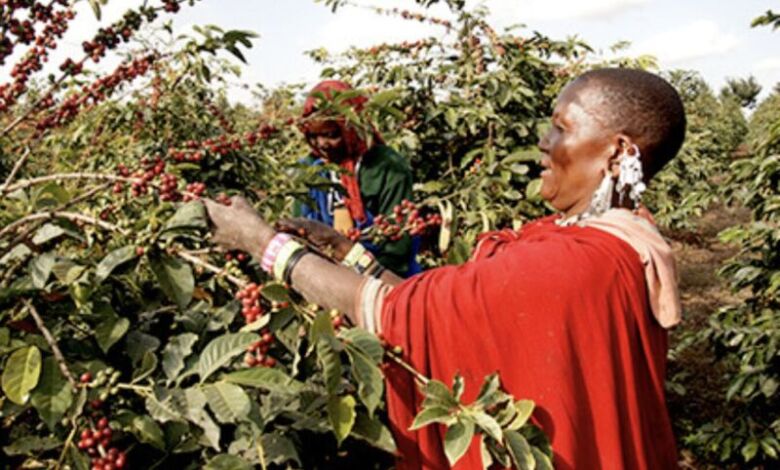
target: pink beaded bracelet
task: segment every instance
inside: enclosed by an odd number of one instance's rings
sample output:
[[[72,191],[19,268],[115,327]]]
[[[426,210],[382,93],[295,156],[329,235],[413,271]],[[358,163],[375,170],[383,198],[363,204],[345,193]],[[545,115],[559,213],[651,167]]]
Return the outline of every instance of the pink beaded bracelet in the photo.
[[[291,235],[284,233],[277,233],[268,244],[263,254],[261,262],[261,268],[266,272],[271,273],[273,270],[274,263],[281,249],[286,243],[292,239]]]

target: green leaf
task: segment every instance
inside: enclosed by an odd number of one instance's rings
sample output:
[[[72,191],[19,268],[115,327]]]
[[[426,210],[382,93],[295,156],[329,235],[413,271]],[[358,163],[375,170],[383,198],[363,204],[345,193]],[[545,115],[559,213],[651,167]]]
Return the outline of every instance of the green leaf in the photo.
[[[3,451],[8,455],[33,455],[50,450],[52,450],[62,446],[62,442],[54,437],[50,436],[43,437],[37,436],[25,436],[16,440],[9,445],[3,447]]]
[[[34,346],[27,346],[16,350],[10,356],[5,365],[2,376],[2,388],[7,398],[18,405],[25,405],[29,397],[30,391],[35,388],[38,383],[41,370],[41,354],[38,348]]]
[[[373,416],[374,411],[380,404],[384,390],[384,383],[382,374],[378,366],[368,356],[358,349],[352,343],[345,348],[352,365],[351,371],[358,384],[358,396],[366,407],[370,416]]]
[[[57,225],[51,223],[47,223],[40,227],[36,232],[32,239],[32,242],[37,245],[42,245],[68,232],[61,227]]]
[[[483,412],[474,412],[472,415],[476,425],[488,435],[497,441],[501,442],[502,434],[502,428],[494,418]]]
[[[185,365],[183,360],[192,353],[192,346],[198,341],[198,336],[193,333],[185,333],[171,338],[163,350],[162,357],[162,368],[169,380],[175,380]]]
[[[289,394],[297,394],[303,389],[304,384],[291,378],[279,369],[262,367],[264,368],[255,367],[241,370],[224,375],[222,379],[228,382],[262,389],[278,393]]]
[[[41,418],[46,424],[51,431],[56,425],[63,416],[72,403],[73,399],[71,387],[62,375],[56,360],[54,357],[47,357],[43,362],[42,372],[38,385],[33,391],[31,395],[31,402],[38,412]]]
[[[452,467],[463,456],[468,449],[474,434],[474,422],[467,419],[460,419],[447,429],[444,440],[444,446],[445,454],[449,462]]]
[[[245,418],[249,414],[251,406],[249,398],[242,388],[236,385],[225,382],[218,382],[205,386],[203,389],[211,409],[218,420],[222,423],[234,423]]]
[[[124,263],[136,258],[136,246],[125,246],[114,250],[104,257],[96,267],[96,275],[98,282],[101,282],[107,278],[115,268]]]
[[[95,336],[99,346],[103,351],[105,353],[120,339],[125,335],[129,328],[130,324],[128,319],[116,316],[112,316],[100,323],[95,329]]]
[[[100,4],[99,0],[88,0],[91,7],[95,16],[98,21],[101,19],[101,11]]]
[[[261,443],[266,462],[281,466],[291,461],[295,462],[300,468],[301,464],[300,457],[293,441],[280,433],[267,433],[262,435],[261,439]]]
[[[326,387],[329,394],[334,395],[338,393],[341,384],[342,376],[342,366],[339,352],[342,348],[341,343],[336,339],[330,317],[327,312],[321,312],[315,319],[310,328],[309,333],[309,339],[311,344],[315,345],[317,356],[317,360],[323,372]]]
[[[135,364],[141,361],[147,353],[156,351],[160,345],[159,339],[154,336],[138,331],[134,329],[128,333],[125,342],[125,350],[128,355]]]
[[[57,183],[52,182],[45,185],[36,190],[33,198],[35,206],[40,209],[45,208],[52,208],[67,203],[70,199],[69,193]]]
[[[451,409],[438,406],[432,406],[423,409],[418,413],[409,429],[411,430],[415,430],[433,423],[453,424],[456,418],[452,414]]]
[[[312,323],[309,332],[309,343],[315,345],[319,342],[320,338],[331,338],[335,337],[335,333],[330,316],[327,312],[321,311],[316,317]]]
[[[228,363],[235,356],[245,351],[246,347],[260,338],[257,334],[245,332],[231,334],[226,334],[216,338],[209,343],[204,349],[199,358],[196,369],[202,382],[218,369]]]
[[[350,346],[357,349],[368,357],[376,364],[381,364],[384,356],[384,349],[376,336],[361,328],[350,328],[339,333],[339,337],[345,341],[348,345],[348,350]]]
[[[519,470],[533,470],[536,464],[534,456],[530,445],[526,439],[520,433],[513,431],[506,431],[504,435],[506,442],[506,446],[513,461],[515,466]]]
[[[55,252],[48,252],[33,259],[30,264],[32,281],[34,286],[39,289],[44,288],[52,271],[52,269],[55,263]]]
[[[161,423],[165,423],[171,421],[183,421],[184,417],[182,413],[172,401],[171,397],[160,398],[155,394],[152,393],[147,395],[145,402],[146,409],[154,420]]]
[[[759,448],[759,442],[755,438],[751,437],[747,443],[741,449],[741,453],[743,457],[745,462],[751,461],[756,455]]]
[[[513,405],[517,414],[506,428],[513,431],[517,431],[524,426],[534,411],[535,403],[531,400],[518,400]]]
[[[396,452],[397,448],[391,432],[381,421],[377,416],[369,417],[363,413],[358,413],[352,431],[352,435],[367,442],[373,446],[392,454]]]
[[[423,407],[433,406],[437,405],[446,408],[450,408],[457,407],[459,404],[445,384],[437,380],[431,379],[424,388],[425,399],[423,403]]]
[[[133,417],[132,424],[132,432],[138,437],[139,441],[149,444],[159,449],[164,450],[165,446],[163,432],[159,426],[151,417],[143,415],[138,415]]]
[[[487,376],[484,380],[477,398],[477,403],[484,407],[491,405],[500,389],[500,380],[497,373],[494,373]]]
[[[535,470],[554,470],[550,457],[537,448],[532,446],[531,451],[535,461]]]
[[[61,259],[56,262],[52,268],[52,271],[56,278],[64,285],[69,285],[74,284],[86,269],[86,266],[77,263],[68,259]]]
[[[163,232],[180,231],[198,229],[208,229],[208,224],[204,204],[198,201],[191,201],[180,206],[171,218],[165,224],[163,228]]]
[[[211,459],[204,467],[205,470],[252,470],[255,466],[237,456],[228,454],[220,454]]]
[[[542,179],[533,179],[526,187],[526,199],[532,201],[536,201],[540,199],[540,192],[542,183]]]
[[[180,259],[171,257],[167,255],[154,254],[150,254],[149,258],[150,266],[157,278],[164,293],[183,310],[190,302],[192,298],[194,287],[194,279],[191,267]]]
[[[266,283],[261,290],[261,295],[266,299],[272,302],[286,302],[290,301],[289,293],[287,289],[281,284],[277,283]]]
[[[345,396],[331,396],[327,405],[328,417],[333,431],[339,446],[349,434],[355,422],[355,400],[351,395]]]
[[[151,351],[146,351],[141,359],[140,364],[133,369],[132,380],[133,382],[137,382],[149,376],[156,370],[158,363],[157,356]]]

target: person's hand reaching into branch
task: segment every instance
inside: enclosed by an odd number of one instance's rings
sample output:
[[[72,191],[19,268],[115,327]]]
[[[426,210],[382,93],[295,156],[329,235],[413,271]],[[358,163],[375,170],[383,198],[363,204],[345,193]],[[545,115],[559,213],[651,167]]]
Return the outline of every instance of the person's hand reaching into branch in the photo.
[[[229,250],[242,250],[247,252],[259,259],[262,255],[265,248],[275,234],[274,230],[243,197],[236,196],[231,199],[231,205],[227,206],[210,199],[203,199],[212,227],[212,241],[217,244]]]
[[[345,236],[329,226],[319,222],[303,218],[295,218],[293,219],[282,219],[275,224],[275,228],[279,231],[285,232],[305,239],[312,247],[336,262],[342,262],[354,244],[354,243]]]

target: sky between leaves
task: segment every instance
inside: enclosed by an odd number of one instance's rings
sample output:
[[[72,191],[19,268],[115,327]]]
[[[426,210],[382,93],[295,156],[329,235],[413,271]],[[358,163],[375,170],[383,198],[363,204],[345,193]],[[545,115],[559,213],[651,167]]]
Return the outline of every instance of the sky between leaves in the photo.
[[[730,77],[744,77],[752,73],[767,91],[780,81],[780,31],[773,33],[770,28],[750,28],[751,20],[769,9],[780,10],[780,1],[766,0],[715,1],[704,0],[467,0],[470,5],[484,4],[491,11],[490,22],[499,28],[523,23],[527,31],[536,30],[557,39],[577,35],[595,48],[605,50],[619,41],[632,42],[626,54],[648,53],[657,56],[662,68],[682,68],[698,70],[716,90]],[[244,69],[241,82],[271,86],[284,82],[304,82],[307,88],[317,81],[319,69],[303,52],[323,46],[336,52],[353,45],[366,47],[384,42],[398,42],[442,34],[442,28],[376,14],[368,9],[345,6],[334,14],[322,4],[311,0],[201,0],[192,7],[186,6],[172,19],[175,32],[190,32],[193,24],[214,24],[226,29],[252,30],[259,34],[253,49],[246,54],[249,63]],[[78,14],[60,48],[52,57],[51,64],[59,64],[66,56],[80,57],[80,43],[94,33],[98,23],[85,0],[77,8]],[[121,16],[126,9],[140,5],[143,0],[110,0],[103,8],[102,24],[108,24]],[[423,11],[411,0],[354,0],[358,4]],[[237,87],[231,91],[231,98],[244,101],[249,99],[250,93]],[[440,5],[430,9],[427,14],[447,18],[447,9]],[[0,69],[0,81],[7,82],[12,60]],[[106,61],[100,68],[113,67],[116,62]]]

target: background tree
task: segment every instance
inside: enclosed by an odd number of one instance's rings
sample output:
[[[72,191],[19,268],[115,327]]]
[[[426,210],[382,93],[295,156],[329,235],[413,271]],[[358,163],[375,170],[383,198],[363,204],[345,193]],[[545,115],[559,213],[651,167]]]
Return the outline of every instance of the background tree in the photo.
[[[755,77],[751,76],[745,78],[736,78],[728,79],[726,85],[721,90],[721,100],[727,100],[732,99],[736,101],[740,107],[747,108],[751,108],[755,107],[757,98],[762,89],[761,85],[756,81]]]

